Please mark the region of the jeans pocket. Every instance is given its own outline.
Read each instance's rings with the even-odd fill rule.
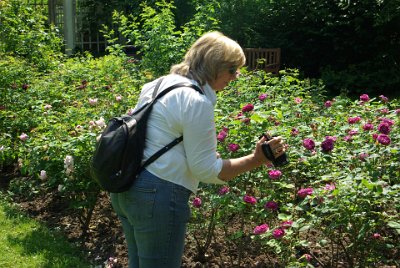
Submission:
[[[175,212],[180,216],[177,216],[177,220],[180,222],[187,223],[189,220],[191,213],[190,208],[188,203],[191,193],[192,192],[181,186],[177,186],[174,190],[175,202]]]
[[[148,219],[153,217],[154,207],[156,195],[156,188],[132,187],[126,194],[126,202],[124,206],[123,205],[125,212],[128,216],[128,218],[137,219]]]

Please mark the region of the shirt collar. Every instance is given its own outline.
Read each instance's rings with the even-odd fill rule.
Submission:
[[[201,86],[204,92],[206,97],[210,100],[213,105],[214,106],[215,106],[217,101],[217,97],[216,93],[208,83],[204,84],[206,85]],[[196,84],[198,85],[197,81]]]

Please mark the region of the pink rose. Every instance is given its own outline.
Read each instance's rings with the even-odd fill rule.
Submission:
[[[301,98],[297,97],[296,96],[295,101],[296,104],[300,104],[303,100]]]
[[[97,104],[98,100],[97,98],[89,98],[89,104],[93,106]]]
[[[379,96],[381,100],[385,103],[387,103],[389,99],[385,96],[383,95],[381,95]]]
[[[285,221],[280,224],[282,226],[280,227],[284,229],[288,229],[293,225],[293,221],[289,220]]]
[[[258,97],[260,101],[264,101],[267,97],[267,94],[264,93],[262,94]]]
[[[325,185],[324,190],[331,191],[335,190],[336,187],[334,183],[329,183],[331,184],[326,184],[326,187]]]
[[[361,161],[365,161],[366,159],[369,155],[369,154],[364,152],[359,154],[359,158]]]
[[[19,136],[20,140],[25,141],[30,137],[25,133],[23,133]]]

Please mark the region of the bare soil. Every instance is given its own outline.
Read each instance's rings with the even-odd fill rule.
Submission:
[[[13,201],[27,215],[40,221],[51,229],[61,230],[70,242],[79,246],[86,254],[93,265],[104,267],[107,262],[113,268],[128,267],[127,249],[122,231],[122,227],[116,215],[112,209],[108,193],[101,193],[91,219],[86,238],[82,238],[82,226],[77,217],[63,198],[56,192],[47,192],[28,199],[24,196],[14,196]],[[263,253],[259,246],[247,237],[242,238],[243,255],[238,256],[236,241],[226,240],[223,230],[217,228],[211,243],[205,254],[199,254],[195,237],[195,230],[189,230],[187,234],[185,250],[181,268],[208,268],[241,267],[252,268],[283,267],[271,254]],[[310,252],[305,252],[298,248],[296,255],[297,259],[305,253],[311,254],[314,258],[310,262],[315,267],[330,267],[328,254],[322,250]],[[20,177],[16,171],[5,171],[0,169],[0,191],[6,191],[11,180]],[[336,260],[334,267],[352,267]],[[237,228],[239,223],[231,221],[229,228]],[[395,266],[379,266],[390,268]]]
[[[109,195],[104,192],[101,193],[93,214],[89,227],[86,238],[82,238],[82,226],[77,217],[75,212],[69,209],[69,206],[61,196],[55,191],[36,195],[29,198],[25,196],[14,196],[13,201],[21,210],[29,216],[43,223],[51,229],[57,230],[61,230],[70,242],[77,245],[85,252],[90,262],[97,266],[100,265],[110,264],[109,267],[127,267],[128,262],[127,249],[124,238],[121,225],[116,215],[112,209]],[[206,253],[199,256],[194,236],[189,231],[186,240],[185,251],[182,262],[182,268],[203,268],[208,267],[212,268],[233,267],[279,267],[258,252],[257,255],[251,255],[249,250],[246,250],[246,256],[241,256],[241,265],[237,266],[238,256],[227,247],[226,242],[221,239],[218,243],[218,237],[223,238],[223,230],[216,230],[216,235]],[[15,170],[0,170],[0,191],[7,191],[9,184],[12,179],[21,179],[21,176]],[[258,249],[254,249],[255,254]]]

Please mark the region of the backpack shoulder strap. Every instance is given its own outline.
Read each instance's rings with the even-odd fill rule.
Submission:
[[[157,93],[157,89],[158,91],[157,85],[161,84],[161,83],[159,80],[153,93],[153,98],[152,103],[174,89],[182,87],[189,87],[197,91],[201,94],[204,94],[202,90],[197,86],[191,83],[187,82],[183,82],[176,84],[173,85],[165,89],[161,92],[158,95]]]

